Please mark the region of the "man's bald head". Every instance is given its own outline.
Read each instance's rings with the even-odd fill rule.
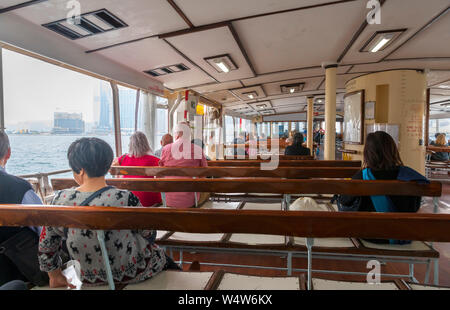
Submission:
[[[173,143],[173,139],[172,135],[168,134],[166,134],[162,137],[161,141],[161,145],[164,147],[166,145]]]

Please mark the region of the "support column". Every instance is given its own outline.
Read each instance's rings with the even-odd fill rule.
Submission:
[[[337,64],[333,64],[325,66],[326,73],[325,82],[325,135],[324,156],[324,160],[335,160],[336,121],[336,82]]]
[[[4,108],[4,99],[3,80],[3,72],[2,53],[2,47],[0,47],[0,130],[5,130]]]
[[[118,157],[122,155],[121,131],[120,122],[120,111],[119,94],[117,85],[115,82],[111,82],[111,85],[113,97],[113,106],[114,126],[115,140],[116,156]]]
[[[314,97],[308,97],[307,100],[307,148],[309,148],[311,152],[311,155],[313,155],[313,123],[314,103]]]

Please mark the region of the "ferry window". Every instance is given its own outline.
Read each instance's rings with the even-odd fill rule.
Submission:
[[[156,114],[155,118],[156,126],[155,124],[154,143],[154,147],[153,145],[154,150],[159,149],[161,145],[160,142],[163,136],[169,132],[168,119],[168,101],[166,98],[155,96],[156,107]]]
[[[429,121],[429,141],[430,143],[435,141],[436,139],[435,135],[438,133],[445,134],[446,136],[447,141],[450,140],[450,118],[447,118],[443,119],[433,119]]]
[[[234,137],[234,120],[232,116],[225,115],[225,143],[233,143]]]
[[[115,142],[112,124],[112,93],[109,83],[98,79],[11,51],[3,49],[3,67],[5,119],[6,131],[9,136],[12,149],[12,155],[7,166],[8,172],[18,175],[69,169],[67,158],[67,149],[73,141],[85,136],[98,137],[108,142],[113,149]]]
[[[136,118],[135,114],[136,108],[136,98],[137,92],[135,89],[131,89],[120,85],[118,86],[119,94],[119,100],[120,120],[120,124],[122,140],[122,154],[128,153],[129,144],[130,136],[134,133],[135,129]]]

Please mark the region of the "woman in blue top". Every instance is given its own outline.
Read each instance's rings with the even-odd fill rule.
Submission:
[[[408,167],[404,166],[399,154],[396,144],[390,135],[384,132],[379,131],[368,134],[364,150],[364,169],[355,174],[351,179],[378,180],[400,180],[409,181],[428,182],[428,180],[419,173]],[[346,211],[385,212],[416,212],[420,209],[421,200],[421,196],[352,196],[342,195],[338,197],[338,206],[340,211]],[[385,243],[390,242],[387,240],[373,240],[379,243]]]

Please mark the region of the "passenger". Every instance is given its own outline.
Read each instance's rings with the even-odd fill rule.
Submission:
[[[303,146],[304,138],[302,134],[297,132],[294,136],[292,145],[286,147],[285,154],[286,155],[299,155],[297,156],[306,155],[310,155],[310,149]]]
[[[0,254],[0,286],[14,280],[22,280],[28,282],[32,282],[36,285],[44,285],[49,282],[46,274],[40,271],[38,261],[36,255],[38,248],[39,236],[41,227],[14,227],[2,226],[0,229],[0,249],[2,250]],[[11,155],[11,149],[8,137],[4,131],[0,130],[0,204],[28,204],[41,205],[42,201],[33,190],[31,185],[27,181],[11,175],[6,172],[5,167]]]
[[[152,151],[149,145],[146,135],[142,132],[137,131],[131,136],[129,146],[129,154],[126,154],[120,157],[113,162],[113,166],[159,166],[159,158],[152,155]],[[137,196],[144,207],[154,207],[161,204],[161,193],[133,191],[132,193]],[[122,178],[155,178],[152,176],[140,176],[126,175]]]
[[[431,157],[431,160],[438,161],[448,161],[449,159],[449,153],[447,152],[434,152]],[[439,134],[436,139],[435,143],[434,144],[435,147],[447,147],[445,135],[443,134]]]
[[[113,160],[113,152],[110,146],[103,140],[96,138],[82,138],[72,143],[68,150],[69,165],[73,171],[74,178],[80,187],[56,192],[52,205],[81,206],[88,205],[118,207],[133,207],[140,206],[139,199],[129,191],[117,189],[106,184],[105,177]],[[41,233],[39,243],[39,261],[41,270],[49,273],[50,288],[73,286],[68,283],[61,270],[62,265],[60,254],[62,243],[66,243],[70,259],[80,262],[81,267],[81,281],[88,286],[102,285],[107,282],[107,273],[104,262],[96,231],[87,229],[55,227],[45,226]],[[161,248],[152,242],[156,233],[151,230],[128,230],[105,230],[105,241],[114,281],[118,283],[135,283],[151,278],[163,270],[177,267]]]
[[[244,132],[240,132],[237,138],[234,139],[235,148],[234,153],[234,155],[247,155],[249,154],[245,151],[245,147],[241,146],[246,143],[246,133]]]
[[[249,138],[249,147],[245,149],[250,158],[255,158],[257,157],[258,149],[258,141],[257,137],[254,133],[250,133]]]
[[[364,169],[353,176],[352,179],[375,180],[394,180],[428,182],[426,178],[411,168],[404,166],[395,143],[391,136],[385,132],[377,131],[377,132],[368,134],[364,150]],[[420,209],[421,200],[421,196],[350,196],[342,195],[337,198],[338,207],[340,211],[388,212],[416,212]],[[404,243],[406,242],[394,240],[369,240],[378,243]]]
[[[159,158],[161,158],[161,153],[163,148],[167,145],[173,143],[173,139],[172,135],[168,134],[165,134],[162,138],[160,142],[161,146],[161,148],[156,151],[155,152],[155,156]]]
[[[185,123],[179,123],[174,129],[175,142],[167,145],[163,148],[161,159],[159,163],[160,166],[169,167],[206,167],[208,166],[206,158],[201,147],[191,143],[189,134],[184,135],[182,130],[188,131],[188,125]],[[168,207],[177,208],[188,208],[195,207],[195,197],[194,193],[180,192],[173,192],[169,193],[166,193],[166,203]],[[209,199],[209,193],[197,193],[197,206],[199,206]],[[184,144],[190,146],[190,151],[185,152],[187,156],[183,156],[183,148]],[[188,177],[170,177],[173,178],[190,178]],[[181,153],[176,155],[175,152]]]

